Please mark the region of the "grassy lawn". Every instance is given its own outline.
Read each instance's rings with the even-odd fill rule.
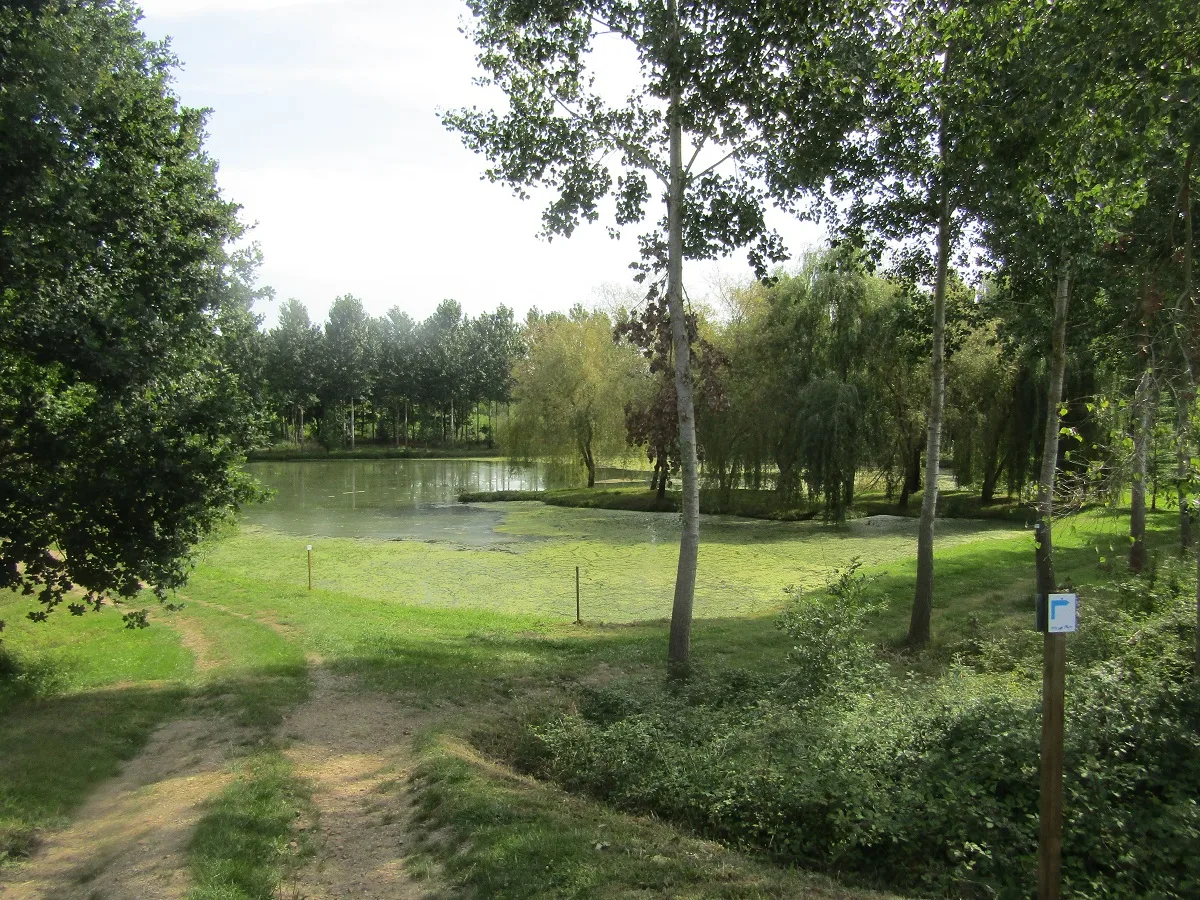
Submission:
[[[468,743],[472,736],[495,735],[527,705],[569,704],[571,688],[610,673],[659,678],[663,664],[677,550],[677,524],[669,515],[508,503],[498,546],[468,549],[446,543],[299,538],[247,527],[206,545],[179,612],[153,611],[151,629],[126,631],[114,609],[76,619],[57,614],[43,627],[24,621],[25,598],[0,599],[5,645],[19,672],[0,685],[0,862],[26,853],[36,830],[61,826],[94,787],[138,751],[156,726],[180,714],[220,715],[268,733],[309,690],[306,657],[441,714],[418,781],[421,807],[432,837],[422,853],[445,863],[448,878],[488,896],[693,896],[697,897],[858,896],[833,883],[766,865],[692,838],[662,823],[631,818],[518,777],[490,762]],[[789,583],[815,590],[852,557],[859,557],[888,602],[872,625],[877,642],[894,646],[905,632],[914,577],[915,522],[856,522],[840,529],[814,522],[767,522],[717,516],[704,521],[693,647],[698,667],[710,673],[735,668],[771,673],[783,669],[788,642],[773,622]],[[896,665],[918,671],[939,672],[971,634],[1032,629],[1033,545],[1031,532],[1011,524],[948,519],[938,523],[934,645],[920,656],[897,654]],[[206,814],[192,851],[196,896],[265,896],[262,885],[278,883],[287,861],[259,851],[257,839],[277,848],[289,828],[272,810],[304,808],[305,794],[269,744],[249,746],[234,783]],[[1093,511],[1058,528],[1059,576],[1084,586],[1124,559],[1126,517]],[[1174,513],[1152,514],[1154,552],[1169,553]],[[584,626],[573,625],[576,565],[581,567]],[[314,591],[306,589],[305,544],[315,545]],[[514,893],[523,878],[535,892]]]

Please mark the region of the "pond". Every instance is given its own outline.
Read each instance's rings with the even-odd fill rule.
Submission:
[[[389,460],[328,460],[249,463],[246,469],[275,494],[270,500],[247,508],[243,521],[285,534],[393,540],[447,541],[470,546],[486,545],[515,539],[494,531],[504,514],[497,510],[459,504],[456,499],[462,491],[535,490],[565,486],[562,474],[548,466],[513,463],[507,460],[435,459],[397,459]]]

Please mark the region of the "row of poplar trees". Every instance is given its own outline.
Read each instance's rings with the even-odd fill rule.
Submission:
[[[849,0],[835,4],[738,0],[469,0],[482,80],[506,95],[505,110],[465,109],[444,114],[445,124],[491,161],[486,176],[522,192],[534,184],[550,190],[543,219],[546,235],[565,234],[605,213],[616,228],[643,223],[639,265],[647,289],[644,345],[658,352],[675,383],[683,524],[669,646],[670,665],[686,666],[700,531],[693,328],[684,293],[684,261],[714,258],[743,247],[760,276],[786,252],[765,215],[772,204],[799,216],[824,217],[832,233],[867,255],[918,271],[927,293],[930,346],[922,505],[910,643],[930,640],[935,520],[945,407],[947,293],[955,261],[988,271],[990,283],[1020,312],[1016,322],[1047,361],[1038,491],[1037,566],[1039,592],[1055,588],[1052,529],[1067,360],[1099,329],[1111,342],[1103,363],[1136,379],[1135,460],[1145,460],[1152,408],[1167,394],[1177,399],[1179,483],[1186,490],[1200,338],[1193,273],[1194,145],[1200,137],[1200,37],[1193,0],[896,0]],[[637,54],[636,89],[620,96],[604,93],[619,47]],[[1144,546],[1144,479],[1134,475],[1134,541]]]
[[[284,435],[299,444],[306,438],[306,419],[315,424],[316,436],[325,446],[353,445],[365,419],[371,422],[375,435],[386,434],[397,446],[414,434],[427,443],[444,444],[467,439],[472,413],[510,401],[512,367],[521,347],[521,331],[510,309],[502,305],[494,312],[466,318],[456,300],[444,300],[427,319],[418,322],[395,306],[382,317],[370,317],[357,297],[345,294],[334,301],[323,326],[311,321],[305,305],[292,298],[281,305],[278,324],[267,333],[260,347],[267,398]]]

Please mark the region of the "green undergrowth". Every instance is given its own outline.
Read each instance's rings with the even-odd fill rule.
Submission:
[[[624,816],[596,803],[516,775],[455,741],[443,741],[430,748],[412,779],[418,797],[419,855],[440,865],[450,880],[481,898],[524,900],[603,897],[686,898],[861,898],[880,896],[846,888],[826,878],[766,865],[711,842],[697,839],[653,819]]]
[[[934,678],[905,672],[904,661],[870,639],[870,620],[886,613],[886,603],[862,571],[845,573],[826,593],[796,593],[778,622],[792,644],[777,675],[704,666],[683,682],[641,674],[576,688],[573,707],[529,711],[518,736],[492,742],[522,769],[630,812],[655,814],[692,830],[787,863],[923,895],[1024,897],[1033,893],[1037,841],[1040,639],[1028,631],[993,631],[961,643],[953,661]],[[1195,626],[1195,579],[1192,563],[1167,560],[1141,579],[1104,580],[1081,586],[1081,631],[1069,639],[1063,876],[1068,894],[1081,897],[1196,896],[1200,889],[1200,699],[1192,668]]]
[[[283,896],[291,876],[312,853],[308,829],[300,830],[297,825],[311,823],[314,814],[308,785],[294,776],[290,762],[278,750],[262,750],[238,761],[234,783],[208,802],[191,840],[188,855],[193,884],[187,900],[269,900]]]

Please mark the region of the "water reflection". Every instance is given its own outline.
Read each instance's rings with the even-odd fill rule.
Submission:
[[[518,465],[502,460],[336,460],[250,463],[246,468],[265,486],[276,492],[272,499],[246,510],[245,522],[292,534],[383,539],[446,540],[467,545],[484,545],[515,539],[494,531],[504,514],[498,510],[467,507],[456,502],[462,491],[533,490],[560,486],[548,466]]]

